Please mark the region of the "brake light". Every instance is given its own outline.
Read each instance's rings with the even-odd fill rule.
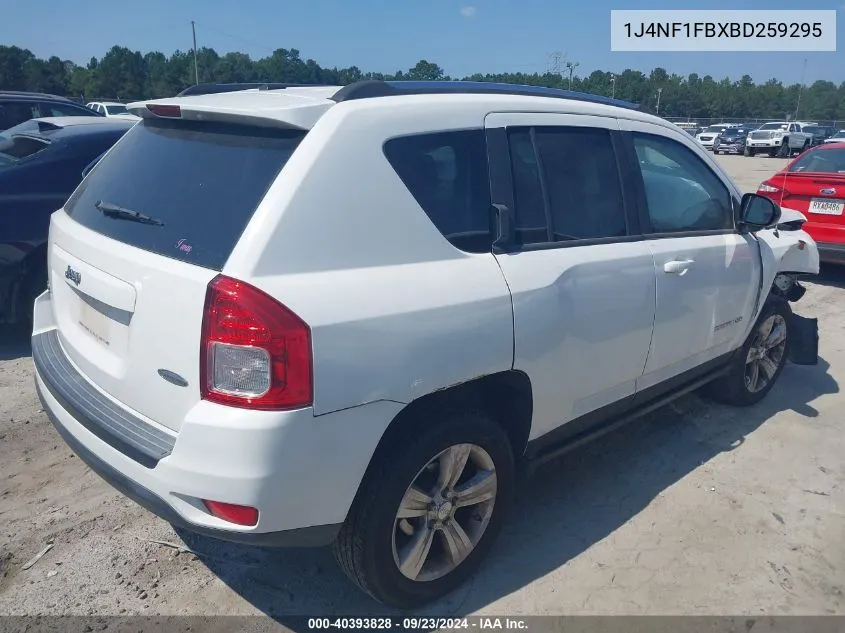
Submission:
[[[159,117],[176,118],[181,118],[181,108],[179,105],[157,104],[146,104],[146,108],[152,113]]]
[[[297,315],[265,293],[246,283],[220,275],[209,283],[203,318],[200,366],[202,397],[207,400],[232,406],[260,410],[285,410],[305,407],[312,404],[312,358],[310,328]]]

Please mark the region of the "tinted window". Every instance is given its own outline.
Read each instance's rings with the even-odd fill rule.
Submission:
[[[122,105],[111,105],[107,106],[104,106],[106,110],[107,114],[113,115],[120,114],[127,114],[128,112],[127,108]]]
[[[485,252],[491,249],[494,234],[491,222],[489,180],[485,138],[482,130],[473,130],[408,136],[389,140],[384,147],[384,153],[394,170],[439,231],[456,247],[469,252]]]
[[[608,130],[596,128],[556,127],[539,127],[534,129],[534,144],[528,130],[521,129],[513,130],[509,133],[514,186],[516,227],[523,244],[542,242],[617,237],[626,235],[625,214],[615,155]]]
[[[519,245],[553,242],[550,223],[547,219],[547,209],[540,177],[540,170],[530,129],[512,129],[509,133],[509,140],[514,196],[516,240]]]
[[[105,158],[99,162],[67,203],[66,210],[76,221],[109,237],[140,248],[217,270],[222,267],[267,190],[302,138],[305,133],[215,124],[160,120],[146,120],[132,128]],[[99,200],[145,214],[164,222],[160,226],[107,217],[95,207]]]
[[[634,144],[639,159],[645,190],[648,210],[653,232],[669,232],[707,230],[721,230],[734,228],[730,193],[713,171],[689,149],[677,142],[665,137],[634,133]]]
[[[86,108],[73,106],[68,104],[43,102],[39,104],[42,116],[49,117],[80,116],[92,116],[91,112]]]
[[[828,173],[837,174],[845,174],[845,147],[841,148],[837,147],[834,149],[825,149],[807,152],[803,154],[797,159],[792,164],[789,168],[790,172]]]
[[[16,135],[11,137],[5,136],[0,138],[0,168],[14,164],[20,160],[31,156],[49,147],[49,142],[43,140],[25,136]]]
[[[31,102],[15,101],[0,103],[0,130],[5,130],[19,124],[20,123],[39,116],[37,105]]]

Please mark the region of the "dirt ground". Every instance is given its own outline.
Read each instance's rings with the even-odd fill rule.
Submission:
[[[795,310],[820,319],[820,363],[813,367],[787,366],[776,388],[762,404],[747,410],[728,409],[690,396],[547,467],[522,488],[516,509],[487,563],[470,583],[426,612],[442,615],[467,614],[845,614],[845,424],[839,383],[845,379],[845,268],[823,270]],[[86,468],[62,442],[40,408],[33,387],[27,339],[6,330],[0,338],[0,614],[273,614],[280,623],[292,615],[375,614],[380,609],[346,583],[326,550],[275,551],[237,546],[182,534],[119,495]],[[780,159],[720,157],[740,185],[750,192],[783,163]],[[49,551],[27,570],[24,565],[49,545]]]

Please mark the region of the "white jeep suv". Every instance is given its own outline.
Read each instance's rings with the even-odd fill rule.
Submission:
[[[383,603],[407,608],[443,595],[467,578],[487,554],[503,522],[520,468],[547,460],[689,390],[712,383],[715,396],[740,406],[756,403],[772,388],[788,358],[814,362],[815,320],[793,316],[787,303],[803,294],[796,276],[819,271],[815,243],[798,225],[774,235],[780,211],[769,199],[741,193],[695,140],[676,126],[617,101],[548,89],[494,84],[371,82],[341,87],[302,87],[175,98],[129,105],[143,119],[104,156],[51,221],[49,247],[50,288],[35,302],[32,344],[38,393],[59,434],[88,465],[118,489],[170,523],[213,537],[257,545],[314,546],[333,544],[342,568],[358,586]]]

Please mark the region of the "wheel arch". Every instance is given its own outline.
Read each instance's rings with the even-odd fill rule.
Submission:
[[[508,370],[479,377],[429,393],[414,400],[403,408],[392,420],[383,434],[371,458],[370,464],[382,450],[399,436],[412,432],[413,427],[428,416],[451,410],[481,410],[504,429],[510,440],[515,459],[519,459],[525,452],[530,434],[533,411],[533,395],[530,379],[524,372],[517,370]]]

